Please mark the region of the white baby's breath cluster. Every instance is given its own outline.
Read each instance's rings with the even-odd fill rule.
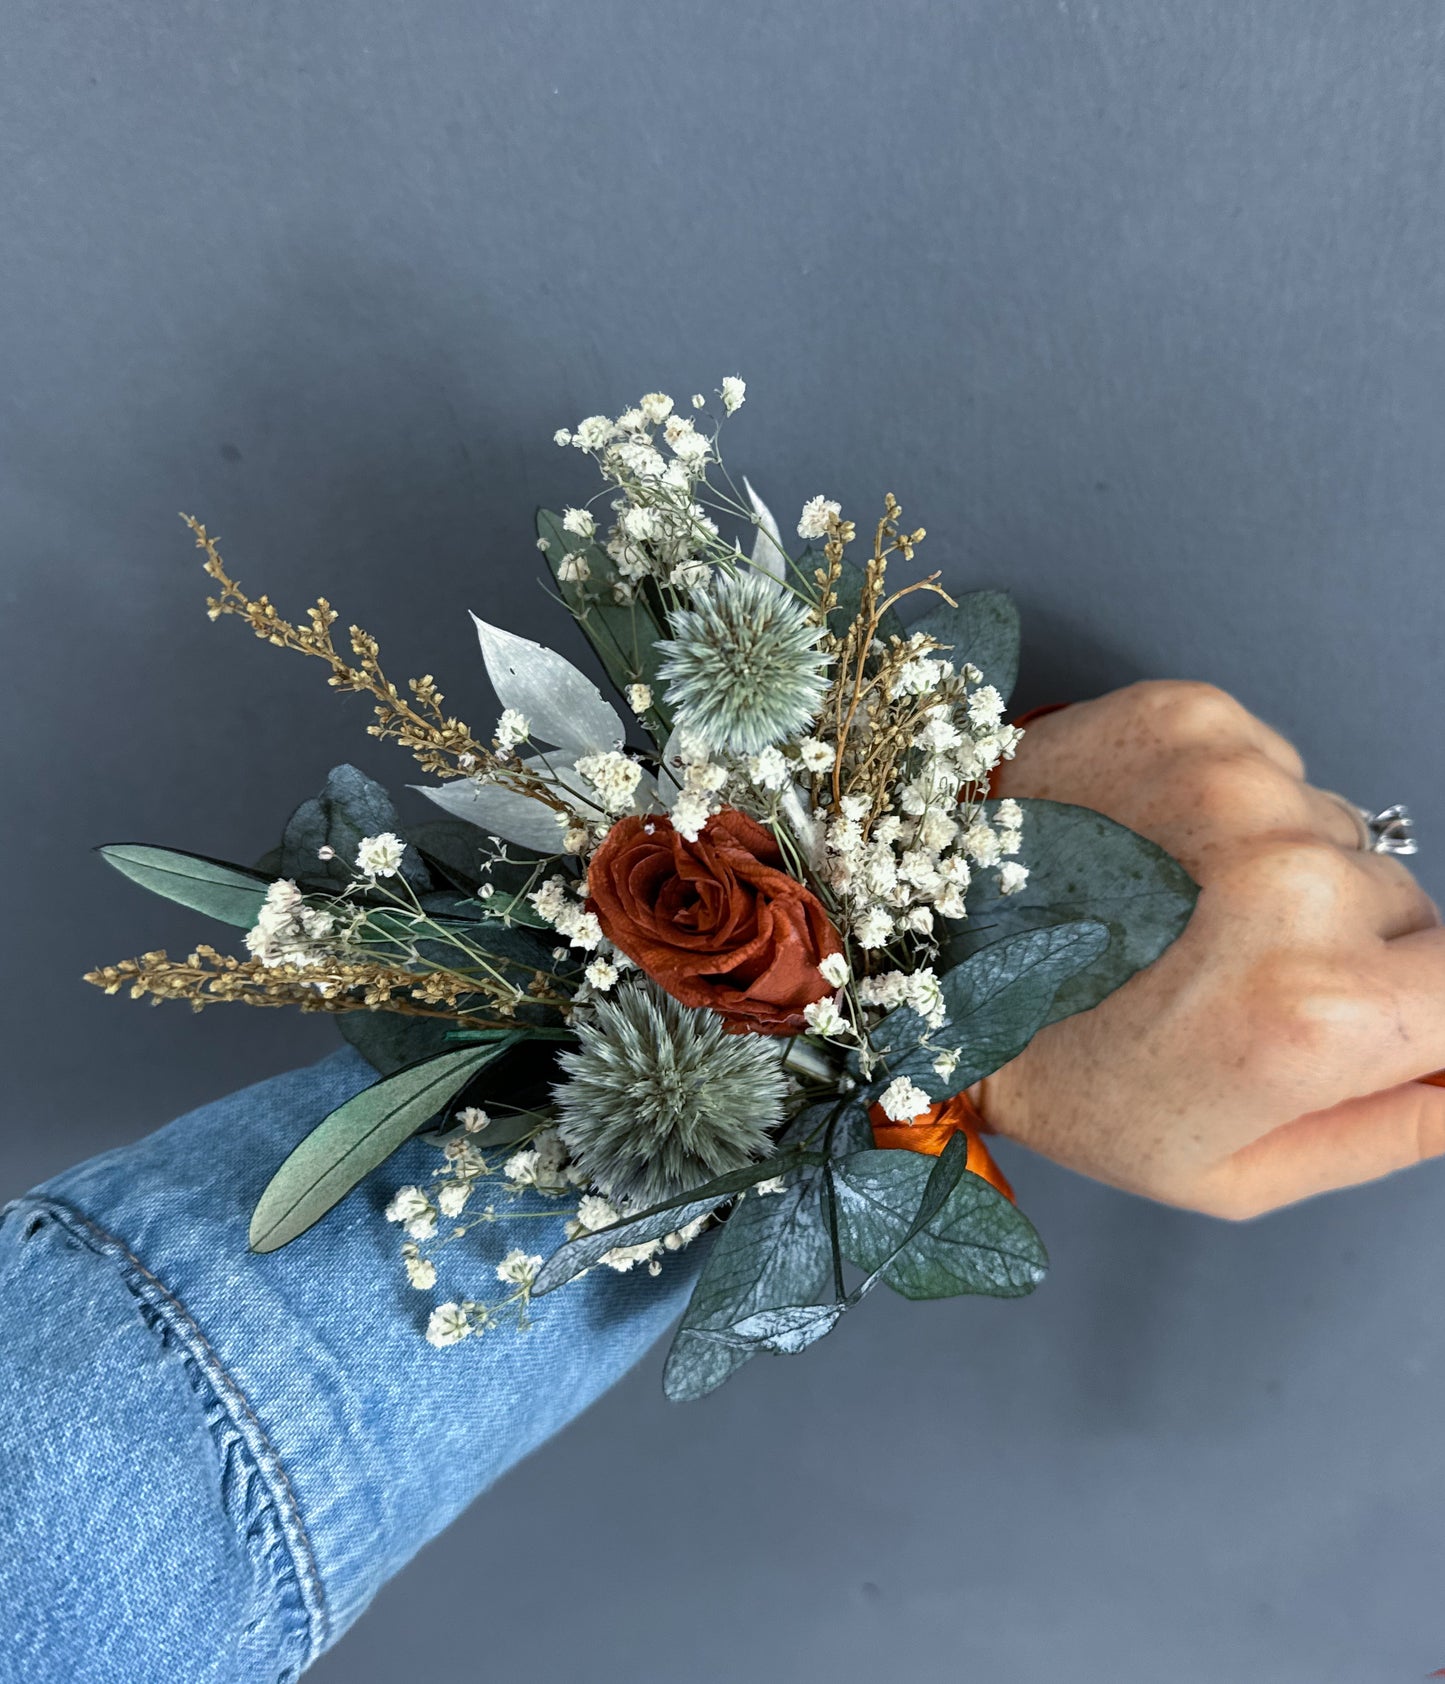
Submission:
[[[614,519],[604,532],[590,510],[571,508],[564,512],[563,531],[583,542],[560,559],[559,573],[565,583],[582,586],[592,577],[584,545],[599,541],[615,570],[609,593],[615,601],[627,601],[643,580],[653,580],[684,591],[702,580],[719,547],[718,526],[696,494],[716,456],[716,436],[700,429],[695,420],[679,411],[670,395],[652,391],[615,417],[595,415],[555,434],[555,442],[590,454],[616,493],[609,505]],[[733,415],[745,399],[745,383],[735,375],[723,380],[719,395],[726,415]]]
[[[336,931],[336,918],[330,911],[309,905],[295,882],[289,879],[279,879],[269,885],[254,925],[245,933],[245,945],[252,956],[268,967],[286,965],[304,968],[321,962],[327,954],[326,942]]]

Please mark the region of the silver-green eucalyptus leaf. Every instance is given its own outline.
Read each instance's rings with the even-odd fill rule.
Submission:
[[[613,751],[623,744],[627,730],[620,716],[586,675],[555,651],[473,616],[487,670],[503,708],[514,709],[527,718],[533,738],[579,754]]]

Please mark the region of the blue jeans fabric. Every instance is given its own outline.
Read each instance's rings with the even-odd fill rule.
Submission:
[[[201,1108],[142,1141],[69,1170],[10,1205],[0,1226],[0,1684],[265,1684],[293,1679],[352,1623],[382,1583],[493,1480],[589,1404],[648,1349],[683,1306],[701,1257],[668,1254],[660,1278],[598,1270],[534,1305],[530,1331],[502,1327],[439,1352],[420,1337],[433,1296],[486,1297],[493,1264],[514,1245],[543,1254],[560,1242],[562,1217],[500,1216],[447,1252],[438,1295],[413,1292],[399,1267],[399,1232],[380,1213],[397,1184],[424,1183],[440,1160],[434,1148],[413,1141],[298,1242],[263,1258],[247,1251],[248,1212],[280,1159],[327,1111],[376,1078],[360,1056],[350,1049]]]

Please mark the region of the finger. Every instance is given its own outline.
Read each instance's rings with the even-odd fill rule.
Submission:
[[[1437,927],[1441,921],[1438,907],[1406,866],[1399,860],[1383,855],[1353,849],[1348,851],[1350,860],[1360,878],[1365,898],[1363,906],[1368,926],[1374,934],[1389,942]]]
[[[1368,1092],[1414,1081],[1445,1066],[1445,932],[1438,924],[1384,942],[1360,961],[1359,982],[1371,1005],[1371,1030],[1366,1044],[1358,1049],[1356,1067],[1361,1089]]]
[[[1445,1154],[1445,1087],[1410,1082],[1293,1120],[1251,1143],[1208,1172],[1198,1191],[1198,1207],[1208,1213],[1238,1219],[1252,1217],[1319,1194],[1365,1183]]]
[[[1253,714],[1249,714],[1250,728],[1249,734],[1251,743],[1255,748],[1292,777],[1303,780],[1305,776],[1305,763],[1299,751],[1289,739]]]
[[[1305,800],[1317,833],[1343,848],[1360,851],[1363,838],[1361,822],[1356,816],[1357,809],[1343,796],[1305,784]]]

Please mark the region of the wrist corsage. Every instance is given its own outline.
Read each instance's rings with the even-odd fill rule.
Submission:
[[[555,439],[593,459],[605,483],[600,505],[538,516],[538,542],[560,602],[580,625],[618,696],[615,703],[564,656],[473,615],[500,714],[490,734],[452,717],[432,676],[399,687],[383,673],[377,640],[354,625],[341,648],[324,598],[296,622],[236,582],[206,528],[190,523],[216,591],[209,610],[324,664],[332,687],[371,700],[370,734],[411,750],[444,817],[406,826],[382,787],[347,765],[292,814],[276,851],[252,867],[141,844],[106,847],[104,857],[135,882],[244,931],[242,954],[203,945],[181,960],[157,951],[89,974],[107,993],[328,1011],[381,1078],[329,1115],[277,1168],[251,1219],[251,1247],[261,1253],[295,1241],[407,1139],[427,1129],[441,1153],[431,1183],[397,1188],[387,1207],[412,1286],[433,1292],[437,1251],[505,1212],[567,1213],[567,1241],[548,1256],[509,1251],[488,1294],[435,1305],[425,1335],[438,1347],[526,1321],[531,1303],[592,1268],[659,1270],[710,1229],[705,1260],[664,1369],[670,1397],[699,1397],[760,1351],[800,1352],[879,1283],[911,1298],[1028,1294],[1045,1273],[1045,1249],[988,1152],[970,1092],[1054,1020],[1090,1008],[1163,951],[1188,921],[1197,890],[1177,861],[1094,811],[1044,801],[989,799],[989,776],[1022,737],[1004,716],[1017,665],[1018,616],[1001,592],[949,596],[936,574],[894,582],[923,539],[890,494],[858,561],[854,523],[823,495],[804,503],[792,542],[748,483],[733,485],[700,396],[688,414],[655,392],[616,418],[592,416]],[[719,391],[724,416],[743,403],[743,381],[730,377]]]

